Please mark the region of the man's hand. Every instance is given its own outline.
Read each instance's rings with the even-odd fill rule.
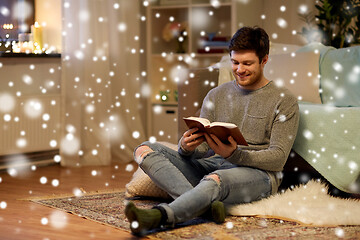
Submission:
[[[209,146],[214,152],[218,154],[224,158],[231,156],[236,149],[237,148],[237,144],[236,142],[231,136],[228,138],[229,144],[226,144],[220,141],[216,136],[212,134],[210,135],[205,133],[205,137],[207,142]]]
[[[190,152],[195,150],[197,146],[198,146],[203,142],[205,141],[204,135],[205,134],[201,132],[199,133],[194,133],[198,131],[198,128],[193,128],[191,129],[190,129],[184,133],[182,138],[181,145],[183,149]]]

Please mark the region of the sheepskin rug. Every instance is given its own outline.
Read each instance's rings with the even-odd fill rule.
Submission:
[[[293,189],[286,190],[285,192],[277,194],[253,203],[227,206],[228,213],[232,215],[243,216],[265,216],[290,220],[306,224],[318,226],[349,225],[360,225],[360,199],[344,199],[331,196],[327,194],[328,190],[327,186],[323,183],[318,181],[313,180],[304,185],[297,186]]]

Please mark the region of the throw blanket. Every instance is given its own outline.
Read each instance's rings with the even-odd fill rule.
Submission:
[[[299,186],[292,190],[288,189],[283,193],[279,193],[262,200],[246,204],[231,205],[227,205],[227,210],[231,215],[244,216],[252,216],[256,215],[261,216],[268,216],[300,222],[306,224],[321,226],[338,225],[360,225],[360,201],[352,199],[344,199],[332,197],[327,194],[327,188],[323,183],[315,181],[310,181],[305,185]]]
[[[339,189],[346,192],[356,193],[360,193],[360,137],[359,130],[360,122],[360,107],[336,107],[319,104],[312,104],[303,102],[299,104],[301,114],[300,119],[298,133],[293,148],[295,151],[330,182]]]

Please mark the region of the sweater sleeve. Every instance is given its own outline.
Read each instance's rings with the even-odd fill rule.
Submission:
[[[251,149],[238,147],[231,156],[226,159],[227,161],[240,166],[246,166],[258,168],[269,171],[282,171],[295,139],[297,132],[299,120],[299,107],[295,98],[291,103],[284,101],[279,107],[279,111],[274,119],[271,131],[269,147],[262,149]]]
[[[214,155],[214,153],[210,148],[206,142],[204,142],[197,147],[194,151],[188,151],[184,149],[181,145],[181,138],[178,144],[178,153],[184,157],[189,157],[191,156],[195,158],[201,158],[208,157]]]
[[[187,151],[181,147],[181,144],[182,138],[181,138],[178,144],[178,152],[183,156],[192,156],[196,158],[200,158],[207,157],[214,155],[213,151],[206,142],[204,142],[198,146],[195,150],[191,152]],[[214,116],[215,106],[214,101],[215,100],[210,97],[212,94],[213,90],[210,90],[208,94],[205,97],[201,108],[200,117],[206,118],[212,122],[213,120],[214,122]]]
[[[185,157],[193,156],[195,158],[201,158],[210,156],[214,154],[214,153],[206,142],[204,142],[197,147],[194,151],[186,151],[186,150],[182,148],[181,143],[183,137],[182,136],[178,143],[178,150],[179,154]],[[204,99],[203,104],[201,111],[200,117],[208,118],[211,122],[213,120],[212,113],[214,109],[214,107],[209,105],[213,102],[209,100],[209,95],[208,93]],[[204,103],[207,103],[208,107],[204,108]]]

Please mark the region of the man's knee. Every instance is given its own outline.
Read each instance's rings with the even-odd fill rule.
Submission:
[[[218,175],[216,174],[212,174],[208,175],[204,178],[207,179],[212,179],[218,184],[220,184],[220,179]]]
[[[141,145],[143,146],[138,147],[135,152],[135,161],[139,164],[143,161],[144,157],[151,152],[153,152],[153,151],[150,147],[146,145]]]

